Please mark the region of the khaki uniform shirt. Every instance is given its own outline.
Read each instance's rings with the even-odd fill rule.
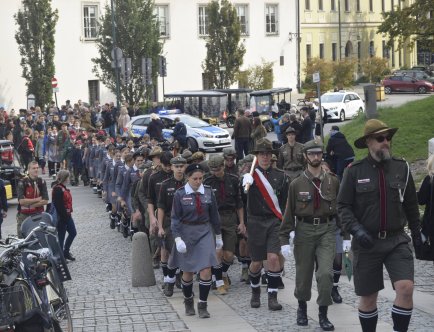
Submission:
[[[302,150],[303,148],[303,144],[295,142],[294,146],[290,146],[288,143],[279,148],[279,154],[277,162],[277,167],[283,170],[288,170],[292,171],[298,168],[301,170],[304,166],[304,159]]]

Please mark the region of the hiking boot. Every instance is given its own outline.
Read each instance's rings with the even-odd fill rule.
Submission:
[[[339,293],[338,290],[338,286],[333,286],[331,294],[332,299],[334,303],[342,303],[342,298]]]
[[[174,287],[175,283],[167,283],[165,288],[163,292],[166,297],[171,297],[173,295]]]
[[[265,272],[261,277],[261,286],[267,286],[268,284],[267,276]]]
[[[260,287],[251,287],[252,291],[252,294],[250,303],[252,308],[259,308],[260,306],[260,297],[261,291]]]
[[[240,280],[240,282],[246,281],[245,282],[249,280],[248,272],[248,268],[242,268]]]
[[[307,306],[306,302],[302,302],[301,304],[299,300],[299,305],[299,306],[297,310],[297,325],[300,326],[306,326],[308,325],[307,310]]]
[[[184,298],[185,312],[187,317],[188,316],[192,316],[196,314],[194,307],[194,300],[192,295],[190,298]]]
[[[323,331],[334,331],[334,325],[328,320],[327,315],[328,307],[326,306],[320,306],[319,309],[319,324]]]
[[[278,282],[278,289],[284,289],[285,287],[284,283],[283,282],[282,277],[279,277]]]
[[[282,305],[278,303],[277,298],[277,292],[268,292],[268,309],[272,311],[275,311],[282,310]]]
[[[224,283],[224,287],[227,291],[228,290],[231,284],[231,282],[229,278],[229,276],[224,277],[222,278]]]
[[[222,285],[216,288],[218,289],[216,291],[218,296],[219,295],[225,295],[227,294],[227,290],[225,286],[226,285]]]
[[[202,318],[210,318],[210,315],[208,311],[207,310],[207,302],[198,302],[197,306],[198,308],[199,317]]]

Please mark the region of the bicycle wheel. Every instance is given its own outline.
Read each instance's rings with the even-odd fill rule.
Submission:
[[[49,286],[47,286],[47,294],[49,302],[51,309],[51,315],[53,326],[54,332],[63,332],[61,331],[72,332],[73,330],[72,319],[70,311],[68,298],[63,284],[54,268],[48,274],[48,278],[50,282]]]

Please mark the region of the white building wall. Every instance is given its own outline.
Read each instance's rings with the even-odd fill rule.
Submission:
[[[243,38],[247,49],[242,70],[261,63],[261,58],[274,62],[274,87],[287,86],[295,88],[296,82],[296,43],[288,41],[288,32],[296,32],[295,0],[276,0],[271,2],[264,0],[233,0],[233,4],[249,4],[249,35]],[[55,62],[59,91],[57,95],[60,106],[67,98],[74,102],[79,99],[89,101],[88,80],[97,80],[93,72],[91,58],[98,56],[94,41],[84,41],[82,23],[82,7],[84,3],[99,4],[100,16],[107,0],[54,0],[51,5],[59,10],[59,19],[56,29],[56,49]],[[183,90],[202,89],[202,63],[206,55],[205,40],[199,37],[198,28],[198,5],[210,2],[205,0],[155,0],[156,5],[161,4],[169,5],[170,38],[164,39],[164,54],[167,59],[167,69],[168,75],[165,79],[165,92]],[[13,16],[21,6],[21,0],[3,1],[0,13],[0,104],[15,109],[26,107],[26,91],[25,82],[21,75],[20,57],[14,35],[17,28]],[[275,36],[265,36],[265,3],[279,4],[279,34]],[[101,102],[114,101],[114,95],[100,83],[100,98]],[[159,77],[159,96],[162,101],[162,79]],[[280,67],[280,56],[284,56],[284,65]]]

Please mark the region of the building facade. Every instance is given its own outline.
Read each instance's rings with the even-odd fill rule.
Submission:
[[[97,78],[92,71],[93,65],[91,59],[98,56],[95,42],[98,34],[97,24],[107,3],[106,0],[57,0],[52,2],[52,7],[58,9],[59,15],[55,36],[56,44],[55,65],[59,91],[57,95],[60,104],[69,99],[73,102],[79,99],[92,103],[95,99],[104,102],[112,101],[116,98]],[[241,25],[243,42],[246,48],[246,52],[241,70],[246,70],[249,66],[260,65],[262,61],[273,62],[274,86],[295,87],[297,79],[296,52],[296,43],[289,38],[290,33],[296,31],[296,0],[233,0]],[[210,1],[204,0],[155,0],[155,14],[160,24],[160,33],[163,44],[163,54],[167,62],[167,76],[164,80],[164,92],[184,90],[201,90],[204,85],[202,64],[206,55],[205,41],[207,34],[207,14],[205,8]],[[21,0],[11,0],[2,4],[0,27],[1,31],[0,40],[2,47],[0,54],[0,104],[10,109],[26,108],[27,102],[25,81],[21,76],[20,57],[14,35],[17,28],[13,16],[21,6]],[[158,78],[158,100],[163,100],[163,80]]]

